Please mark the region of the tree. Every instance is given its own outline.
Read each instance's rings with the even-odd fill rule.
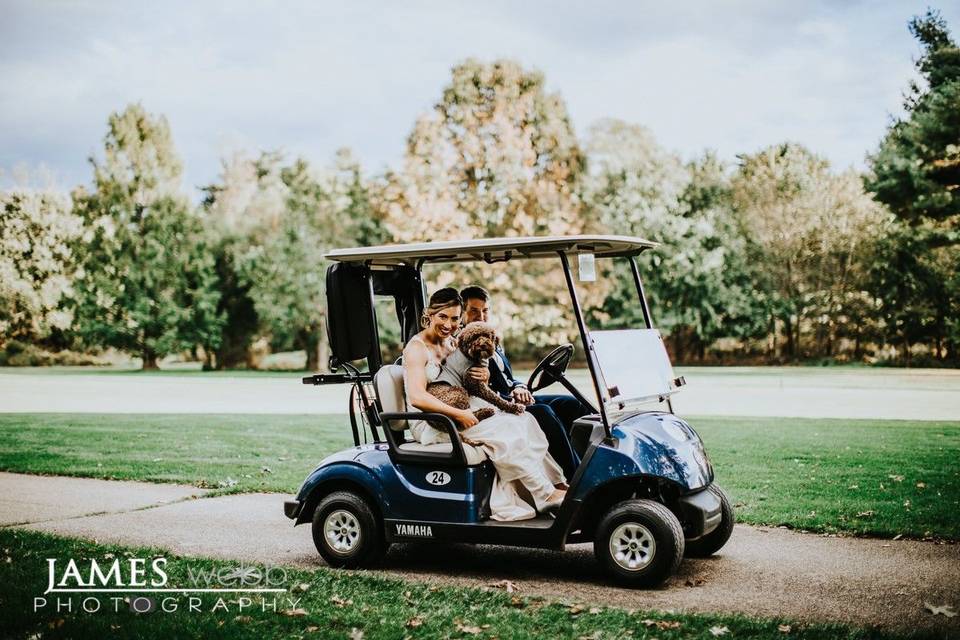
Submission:
[[[238,157],[226,165],[222,183],[209,188],[207,204],[211,223],[222,243],[225,271],[233,274],[234,289],[227,299],[237,301],[235,308],[227,308],[229,328],[254,316],[259,329],[267,333],[276,347],[305,349],[308,369],[315,370],[327,360],[329,351],[326,333],[325,273],[328,264],[322,257],[330,248],[382,241],[385,232],[370,211],[369,197],[359,164],[348,150],[339,150],[331,167],[317,171],[301,158],[287,165],[279,153],[264,153],[256,161]],[[238,346],[244,333],[224,336]],[[246,337],[253,334],[250,324],[246,324]]]
[[[766,148],[755,154],[741,156],[740,165],[732,181],[733,202],[753,259],[765,266],[758,289],[769,292],[772,323],[781,323],[786,340],[785,354],[789,359],[803,355],[801,336],[806,324],[814,320],[826,326],[818,328],[820,340],[808,351],[828,355],[838,333],[837,322],[847,301],[863,289],[865,273],[864,253],[886,229],[889,214],[864,192],[860,177],[851,171],[833,175],[826,160],[797,145],[783,144]]]
[[[52,189],[41,190],[24,188],[0,192],[0,335],[3,342],[12,339],[35,342],[48,336],[52,330],[68,330],[73,322],[73,314],[62,306],[62,299],[71,292],[76,263],[72,245],[82,232],[82,219],[73,213],[69,197]]]
[[[923,47],[923,54],[915,64],[923,80],[922,84],[912,83],[904,104],[908,113],[907,119],[898,119],[890,127],[877,152],[868,159],[873,173],[866,180],[867,187],[901,219],[912,224],[947,222],[952,223],[934,228],[941,236],[939,243],[959,243],[957,219],[960,215],[960,83],[960,49],[950,36],[946,23],[937,12],[930,10],[924,17],[914,17],[910,23],[910,30]]]
[[[960,308],[960,285],[956,276],[960,268],[960,49],[951,37],[945,21],[936,11],[929,10],[924,16],[911,19],[909,29],[922,46],[922,54],[916,64],[922,83],[912,83],[905,100],[907,117],[894,122],[869,161],[872,172],[865,180],[868,189],[897,216],[898,224],[889,241],[884,243],[879,263],[873,272],[874,291],[881,305],[881,312],[887,322],[887,335],[901,345],[904,359],[909,362],[913,342],[930,342],[935,355],[942,360],[957,360],[960,356],[960,330],[957,319]]]
[[[731,218],[728,182],[722,164],[711,154],[685,165],[678,156],[660,147],[646,128],[615,120],[604,120],[591,127],[586,145],[590,170],[583,198],[590,219],[606,232],[641,236],[664,243],[664,247],[647,252],[640,257],[646,288],[658,326],[670,334],[675,359],[682,360],[690,346],[702,360],[707,345],[721,335],[752,334],[758,329],[745,320],[752,305],[741,250],[744,242]],[[617,287],[605,298],[600,314],[605,324],[637,326],[642,320],[628,266],[623,264],[616,274]]]
[[[543,75],[505,59],[490,63],[468,60],[453,67],[451,78],[435,108],[418,119],[409,137],[402,169],[387,174],[378,186],[375,201],[391,236],[401,242],[487,237],[578,233],[585,227],[577,194],[585,162],[561,96],[546,91]],[[512,344],[513,351],[568,339],[569,325],[556,310],[555,297],[564,281],[553,264],[524,263],[524,278],[512,279],[504,270],[486,265],[446,269],[437,279],[436,285],[482,282],[494,292],[500,327],[509,335],[518,337]],[[509,296],[495,295],[499,291],[509,291]]]
[[[92,159],[95,189],[92,193],[78,192],[75,196],[76,211],[84,218],[87,228],[78,247],[83,269],[78,273],[75,300],[78,334],[89,344],[114,347],[140,354],[145,369],[156,368],[159,356],[215,342],[221,320],[216,308],[219,297],[212,255],[206,247],[200,218],[178,191],[181,168],[165,118],[149,115],[139,104],[109,116],[104,159]]]

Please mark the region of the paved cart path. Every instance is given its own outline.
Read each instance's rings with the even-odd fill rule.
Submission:
[[[703,560],[685,560],[678,575],[657,591],[635,591],[608,586],[593,559],[591,545],[572,545],[565,553],[471,545],[398,545],[392,548],[381,571],[386,575],[439,584],[482,586],[506,579],[518,584],[522,595],[539,595],[556,600],[626,608],[708,612],[735,612],[759,616],[779,616],[808,621],[834,621],[904,630],[925,629],[960,638],[960,616],[950,619],[926,612],[922,603],[949,604],[960,610],[960,545],[939,545],[927,542],[832,538],[772,528],[737,526],[732,538],[719,556]],[[324,565],[313,548],[309,526],[294,527],[282,514],[281,494],[250,494],[186,500],[203,492],[189,487],[0,473],[0,522],[57,534],[125,544],[159,546],[179,554],[290,565],[311,568]],[[104,498],[119,493],[126,495],[124,505],[115,504],[112,514],[81,515],[103,511]],[[70,509],[57,517],[37,505],[63,504],[64,495],[70,495]],[[174,491],[158,497],[158,490]]]

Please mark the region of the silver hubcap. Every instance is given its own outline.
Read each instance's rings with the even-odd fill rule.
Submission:
[[[360,524],[353,514],[345,510],[336,510],[328,514],[324,522],[324,535],[328,545],[334,552],[341,554],[347,554],[354,550],[359,543],[361,538]]]
[[[615,529],[609,540],[609,550],[612,557],[619,567],[629,571],[637,571],[646,567],[652,560],[656,551],[656,544],[652,534],[645,526],[634,523],[625,523]]]

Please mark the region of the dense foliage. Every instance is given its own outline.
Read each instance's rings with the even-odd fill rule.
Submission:
[[[895,214],[897,221],[888,239],[880,245],[873,267],[873,290],[880,304],[884,338],[901,345],[904,359],[909,362],[913,342],[927,342],[938,359],[956,361],[960,358],[960,182],[960,49],[951,36],[944,20],[934,10],[912,20],[909,28],[924,50],[916,65],[922,80],[912,85],[905,101],[907,116],[894,122],[870,161],[872,173],[866,177],[867,187]]]
[[[65,194],[54,188],[16,188],[0,193],[0,346],[122,350],[142,358],[147,368],[166,355],[191,353],[211,368],[257,366],[266,350],[303,350],[310,370],[326,365],[325,254],[331,247],[476,237],[602,233],[638,235],[664,244],[640,257],[655,320],[679,362],[851,360],[958,363],[960,348],[960,51],[939,14],[931,10],[908,25],[922,48],[916,64],[920,80],[908,88],[905,116],[893,122],[869,160],[869,173],[837,172],[819,154],[794,143],[775,143],[725,164],[709,151],[687,160],[660,145],[649,130],[639,124],[604,118],[578,138],[561,95],[548,90],[543,74],[512,61],[465,61],[455,66],[435,105],[413,123],[401,163],[379,175],[368,176],[347,149],[322,167],[272,151],[230,156],[198,207],[180,189],[181,166],[167,121],[136,104],[110,116],[102,153],[91,159],[94,185]],[[562,277],[555,265],[546,262],[428,269],[429,287],[482,283],[495,293],[494,312],[511,353],[520,358],[539,356],[547,346],[575,338]],[[628,267],[600,265],[603,281],[582,286],[591,325],[605,327],[635,325],[643,319]]]

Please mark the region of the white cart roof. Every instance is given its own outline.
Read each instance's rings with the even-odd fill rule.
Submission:
[[[433,263],[471,261],[501,261],[507,259],[520,259],[554,257],[558,252],[571,253],[592,253],[599,257],[627,256],[639,254],[645,249],[657,247],[658,243],[637,237],[605,235],[572,235],[568,236],[519,237],[445,241],[337,249],[325,255],[327,259],[345,262],[363,262],[375,265],[406,265],[415,266],[420,260]]]

